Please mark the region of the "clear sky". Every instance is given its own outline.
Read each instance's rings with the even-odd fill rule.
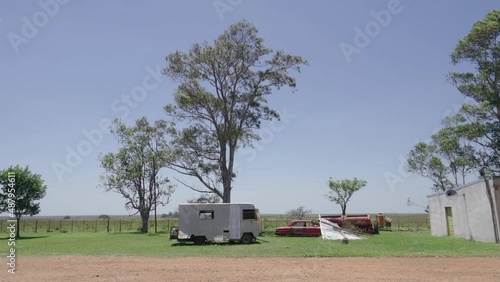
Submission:
[[[473,24],[492,10],[500,8],[499,1],[413,1],[409,0],[351,1],[260,1],[252,0],[180,1],[93,1],[41,0],[37,1],[0,1],[0,89],[1,101],[0,170],[18,164],[42,175],[48,188],[47,196],[41,201],[41,215],[70,215],[127,214],[122,197],[97,187],[102,171],[97,155],[117,151],[116,142],[103,123],[118,116],[130,125],[137,118],[145,116],[150,120],[166,118],[162,107],[171,101],[177,84],[157,73],[166,65],[165,56],[175,50],[187,51],[193,43],[213,40],[231,24],[244,18],[256,26],[268,47],[305,57],[310,63],[297,78],[297,91],[293,94],[288,88],[278,91],[269,99],[270,105],[282,113],[282,122],[262,125],[263,140],[252,149],[242,150],[238,156],[238,172],[232,195],[232,201],[252,202],[264,213],[283,213],[302,204],[316,213],[340,213],[340,208],[325,198],[329,176],[338,179],[358,177],[367,181],[367,186],[353,196],[348,206],[347,213],[362,212],[422,212],[423,208],[406,206],[406,198],[411,197],[422,206],[426,205],[426,195],[431,194],[431,181],[405,172],[403,160],[416,141],[427,140],[440,126],[442,117],[454,112],[465,99],[446,79],[448,72],[461,68],[450,64],[449,56],[458,41],[469,32]],[[160,209],[161,213],[175,210],[178,203],[194,197],[196,193],[179,185],[169,205]]]

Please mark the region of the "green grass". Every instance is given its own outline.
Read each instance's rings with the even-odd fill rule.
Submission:
[[[107,233],[103,232],[91,233],[80,232],[76,233],[25,234],[23,239],[16,240],[17,256],[83,255],[125,255],[159,257],[270,257],[304,257],[313,256],[317,257],[350,256],[382,257],[403,256],[500,256],[500,244],[474,242],[459,238],[439,237],[433,237],[427,232],[382,232],[378,235],[367,236],[367,240],[352,240],[346,245],[338,241],[329,241],[318,238],[286,237],[277,237],[270,235],[259,237],[257,243],[249,245],[233,244],[214,244],[202,246],[197,246],[189,244],[179,246],[176,241],[170,241],[167,234],[155,235],[132,233]],[[0,256],[6,255],[8,250],[7,241],[4,236],[0,241]]]

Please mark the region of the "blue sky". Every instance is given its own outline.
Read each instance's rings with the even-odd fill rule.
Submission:
[[[264,213],[283,213],[302,204],[316,213],[339,213],[340,208],[326,199],[328,177],[339,179],[357,177],[368,181],[367,186],[353,196],[348,206],[347,212],[422,212],[423,208],[406,206],[406,198],[411,197],[423,206],[432,186],[428,180],[405,172],[402,161],[416,142],[427,139],[439,128],[442,117],[455,111],[465,99],[446,79],[448,72],[465,67],[451,65],[449,56],[457,42],[469,32],[473,24],[499,5],[494,1],[319,1],[251,1],[247,0],[185,1],[70,1],[42,0],[38,1],[0,1],[0,94],[2,98],[0,150],[0,170],[12,165],[29,165],[33,172],[41,174],[48,188],[47,196],[41,201],[42,215],[127,214],[122,197],[97,187],[102,173],[97,155],[117,150],[116,142],[103,123],[118,116],[130,124],[143,115],[152,120],[166,118],[162,108],[171,101],[177,84],[156,72],[166,65],[164,57],[175,50],[187,51],[193,43],[213,40],[231,24],[244,18],[256,26],[268,47],[305,57],[310,63],[297,77],[298,89],[294,94],[288,89],[277,90],[268,102],[284,116],[281,122],[262,125],[262,139],[255,148],[242,150],[238,156],[238,176],[234,182],[233,201],[253,202]],[[178,203],[194,197],[195,193],[179,185],[171,203],[158,212],[174,211]],[[346,56],[341,47],[349,45],[357,51]],[[173,172],[165,171],[166,176],[174,176]],[[381,15],[378,23],[374,14]]]

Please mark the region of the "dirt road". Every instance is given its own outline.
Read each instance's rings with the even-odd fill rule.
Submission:
[[[472,257],[458,258],[454,257],[382,258],[205,258],[155,258],[108,256],[56,256],[54,257],[21,257],[18,262],[15,276],[7,272],[6,266],[2,265],[1,281],[117,281],[303,281],[450,281],[500,281],[500,257]]]

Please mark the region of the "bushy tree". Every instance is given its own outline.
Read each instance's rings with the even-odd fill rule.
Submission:
[[[117,153],[109,153],[100,157],[101,165],[106,172],[101,178],[102,187],[107,191],[117,192],[126,199],[125,207],[130,210],[135,210],[134,214],[140,213],[142,223],[141,233],[148,233],[148,222],[151,211],[156,209],[156,205],[166,205],[170,200],[170,196],[175,191],[168,178],[161,175],[160,170],[166,166],[166,161],[170,159],[171,153],[165,139],[169,127],[165,121],[159,121],[151,126],[145,117],[137,120],[135,126],[127,126],[116,119],[112,131],[121,146]]]
[[[39,202],[46,194],[47,187],[39,174],[35,174],[31,172],[28,166],[23,168],[17,165],[4,170],[0,171],[0,183],[1,187],[0,200],[0,211],[9,213],[10,218],[15,218],[17,222],[16,227],[16,238],[20,238],[20,220],[23,215],[33,216],[40,212],[40,204]]]
[[[311,210],[306,209],[304,206],[299,206],[298,208],[294,209],[291,210],[287,212],[287,215],[291,217],[292,218],[296,218],[300,219],[304,218],[307,214],[311,213]]]
[[[221,197],[216,194],[211,194],[205,193],[203,194],[202,194],[198,197],[196,197],[187,201],[189,203],[220,203],[221,201]]]
[[[478,168],[479,162],[476,156],[476,150],[470,144],[464,144],[461,140],[460,134],[456,132],[456,128],[452,127],[445,127],[437,133],[433,135],[431,143],[420,142],[416,144],[409,154],[407,160],[407,167],[408,171],[416,173],[429,179],[433,182],[433,191],[445,191],[454,187],[465,184],[467,175],[475,168]]]
[[[326,197],[331,201],[341,206],[343,216],[346,215],[347,204],[354,193],[355,192],[366,186],[367,182],[363,180],[360,180],[356,178],[352,179],[345,179],[336,181],[330,177],[328,184],[330,190]]]
[[[433,190],[438,191],[442,190],[444,191],[454,187],[447,177],[449,169],[444,165],[442,161],[438,156],[438,151],[436,146],[431,144],[427,144],[424,142],[418,142],[410,152],[407,160],[408,170],[419,174],[430,179],[433,183]]]
[[[177,51],[166,56],[167,64],[163,74],[181,83],[174,94],[175,102],[165,106],[166,114],[178,123],[178,130],[173,134],[175,151],[178,158],[170,166],[179,173],[197,178],[203,187],[199,188],[181,182],[186,186],[198,192],[216,194],[226,203],[231,201],[232,182],[236,175],[234,164],[237,149],[251,144],[259,138],[255,131],[260,127],[262,121],[268,121],[279,118],[279,114],[268,106],[267,97],[275,90],[287,86],[295,89],[296,79],[290,75],[290,71],[300,71],[300,67],[308,62],[298,56],[290,55],[281,50],[275,51],[264,46],[264,40],[258,36],[258,30],[248,21],[241,21],[232,25],[211,44],[207,43],[195,44],[187,53]]]
[[[471,30],[457,45],[451,55],[452,64],[464,63],[473,67],[473,71],[461,73],[457,72],[450,73],[449,79],[463,95],[472,99],[471,103],[464,104],[457,115],[448,118],[447,122],[459,132],[462,138],[474,143],[478,148],[476,156],[481,161],[481,165],[486,166],[496,172],[500,172],[500,10],[495,10],[487,14],[485,18],[475,23]]]
[[[407,162],[409,171],[417,173],[432,180],[434,191],[443,191],[465,183],[467,176],[474,170],[484,166],[495,172],[500,172],[500,10],[494,10],[486,15],[486,17],[475,24],[469,34],[459,41],[451,55],[452,64],[458,64],[465,63],[472,67],[473,71],[465,72],[450,72],[449,79],[463,95],[471,99],[469,103],[464,103],[457,114],[447,117],[443,121],[444,127],[437,134],[433,135],[431,143],[418,143],[410,152]]]

